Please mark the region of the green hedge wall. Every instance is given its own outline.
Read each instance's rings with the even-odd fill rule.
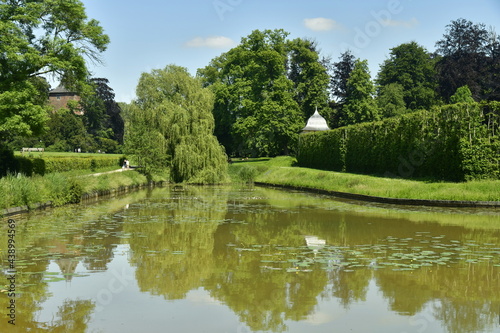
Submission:
[[[471,179],[500,178],[500,102],[491,102],[480,104],[456,104],[437,108],[431,111],[422,111],[371,123],[364,123],[322,132],[311,133],[300,135],[298,161],[300,166],[329,170],[357,173],[379,174],[384,176],[410,178],[428,178],[458,181]]]
[[[58,158],[49,158],[45,159],[46,169],[47,173],[57,172],[61,172],[75,170],[84,170],[88,169],[93,170],[101,168],[109,167],[114,166],[118,167],[121,166],[120,159],[115,156],[111,157],[102,156],[104,157],[97,157],[75,158],[70,157]]]
[[[71,171],[72,170],[95,170],[101,168],[116,166],[117,167],[121,166],[121,159],[114,156],[90,157],[56,157],[34,158],[15,156],[14,170],[10,170],[10,172],[21,173],[28,176],[35,174],[43,175],[47,173]]]

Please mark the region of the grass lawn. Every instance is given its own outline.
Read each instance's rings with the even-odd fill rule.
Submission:
[[[291,157],[279,157],[272,159],[257,159],[238,161],[230,166],[230,175],[234,181],[253,181],[271,184],[294,186],[344,192],[391,198],[444,200],[479,201],[500,201],[500,180],[492,180],[472,181],[460,183],[437,182],[387,178],[365,175],[353,174],[319,170],[306,168],[294,167],[295,159]]]

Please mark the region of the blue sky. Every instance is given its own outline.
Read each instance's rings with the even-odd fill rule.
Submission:
[[[98,19],[111,40],[108,50],[102,55],[103,65],[90,65],[93,76],[107,78],[115,92],[117,101],[130,102],[135,96],[135,88],[141,74],[171,64],[187,67],[193,75],[198,68],[204,67],[215,57],[237,45],[243,37],[248,36],[254,29],[283,29],[290,33],[290,39],[307,37],[317,40],[322,56],[331,56],[335,62],[346,48],[351,49],[356,57],[368,60],[372,76],[376,76],[380,65],[388,56],[391,48],[410,41],[415,41],[430,51],[434,51],[436,41],[442,38],[447,25],[453,20],[461,18],[491,26],[500,34],[500,0],[434,0],[307,0],[183,0],[174,1],[166,0],[123,0],[119,1],[103,0],[83,0],[89,18]]]

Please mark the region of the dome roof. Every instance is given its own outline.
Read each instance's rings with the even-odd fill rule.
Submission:
[[[311,117],[310,117],[308,121],[306,126],[302,129],[302,132],[306,132],[321,131],[329,130],[329,128],[325,119],[318,113],[317,108],[315,112]]]

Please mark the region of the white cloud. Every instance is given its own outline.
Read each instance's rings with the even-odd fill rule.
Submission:
[[[308,18],[304,19],[304,25],[309,29],[315,31],[328,31],[333,30],[340,27],[338,23],[331,19],[324,18],[318,17],[320,18]]]
[[[386,26],[393,27],[397,27],[412,28],[418,25],[419,23],[419,21],[415,18],[410,19],[412,20],[406,21],[388,20],[384,20],[382,24]]]
[[[185,47],[196,48],[200,48],[204,47],[213,48],[228,48],[236,45],[236,43],[231,39],[227,37],[221,36],[211,36],[206,38],[200,37],[196,37],[189,41],[185,43]]]

